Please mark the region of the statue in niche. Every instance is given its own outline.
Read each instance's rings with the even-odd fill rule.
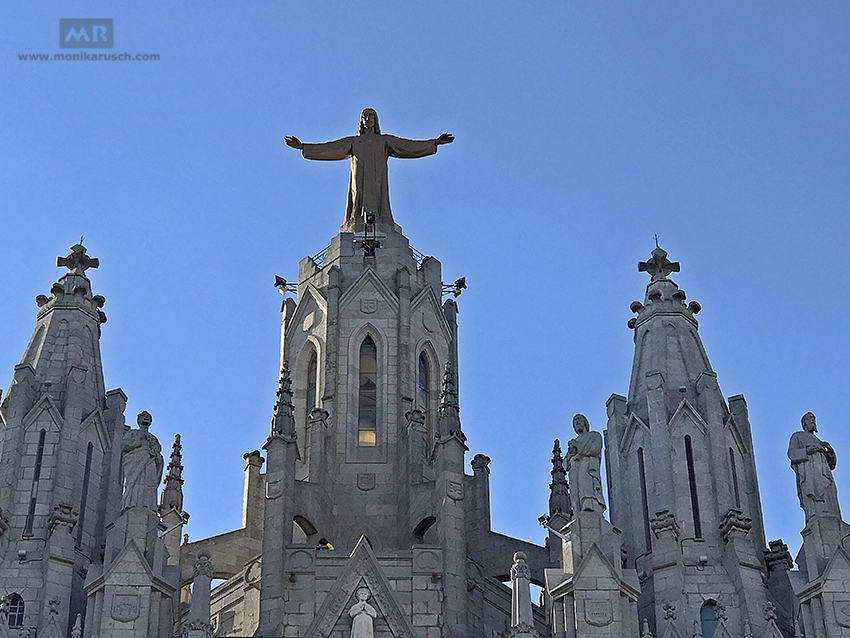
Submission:
[[[303,158],[317,160],[339,160],[351,157],[350,182],[346,210],[345,225],[353,229],[355,221],[365,221],[365,212],[374,212],[379,221],[393,222],[389,201],[387,161],[388,157],[405,158],[418,158],[437,153],[438,145],[451,143],[455,138],[447,132],[437,138],[428,140],[411,140],[381,133],[376,111],[370,108],[362,110],[358,135],[318,144],[304,144],[295,136],[286,136],[285,141],[288,146],[302,151]]]
[[[353,605],[349,611],[349,615],[352,619],[352,625],[351,638],[374,638],[374,619],[377,618],[377,610],[366,602],[370,598],[370,593],[369,589],[362,587],[357,590],[356,594],[358,602]]]
[[[836,467],[836,455],[830,444],[819,439],[815,434],[817,430],[815,414],[808,412],[802,418],[802,431],[795,432],[791,438],[788,451],[788,455],[796,475],[799,501],[805,514],[807,524],[818,515],[825,515],[841,518],[836,486],[831,472]]]
[[[138,429],[126,431],[122,441],[122,464],[124,480],[122,503],[122,508],[144,507],[156,512],[156,493],[162,475],[163,461],[160,444],[155,436],[148,431],[152,420],[151,414],[144,411],[137,416]]]
[[[605,511],[606,507],[602,487],[600,469],[603,441],[600,433],[591,431],[587,418],[581,414],[576,414],[573,420],[573,427],[578,437],[569,441],[566,461],[570,479],[570,486],[573,510],[576,514],[580,511],[593,511],[601,513]]]

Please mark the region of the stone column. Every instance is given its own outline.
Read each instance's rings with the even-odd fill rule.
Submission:
[[[263,522],[263,479],[260,470],[265,461],[257,449],[242,456],[246,463],[244,469],[244,486],[242,528],[262,528]]]
[[[309,466],[309,475],[311,482],[320,482],[324,476],[324,469],[328,463],[325,457],[325,440],[328,427],[329,412],[321,408],[313,408],[310,413],[309,417],[310,439],[310,447],[311,449],[308,460]]]
[[[210,585],[213,573],[209,550],[203,549],[198,553],[193,572],[193,588],[188,619],[184,627],[184,638],[211,638],[212,632],[210,617]]]

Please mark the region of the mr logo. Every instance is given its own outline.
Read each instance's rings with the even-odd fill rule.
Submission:
[[[60,29],[59,40],[60,48],[113,48],[113,19],[60,19]]]

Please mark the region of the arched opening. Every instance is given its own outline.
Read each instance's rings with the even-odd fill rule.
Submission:
[[[692,441],[691,437],[686,435],[684,439],[691,500],[694,531],[695,538],[702,539],[701,520],[699,506],[695,468]]]
[[[737,466],[733,448],[729,447],[729,452],[733,486],[736,508],[740,510],[741,506],[740,491],[738,477]]]
[[[433,526],[436,521],[436,518],[432,516],[428,516],[420,521],[413,530],[414,542],[422,542],[426,533]]]
[[[41,429],[39,433],[39,437],[32,484],[27,517],[23,534],[25,536],[32,536],[35,516],[35,512],[38,495],[39,483],[41,475],[45,445],[46,429]]]
[[[377,411],[377,348],[373,339],[368,335],[361,344],[359,362],[359,391],[358,414],[358,447],[376,447]]]
[[[25,614],[25,605],[23,600],[19,594],[13,593],[9,598],[9,604],[7,620],[8,626],[10,628],[18,628],[23,627]]]
[[[702,607],[700,611],[700,617],[702,637],[705,638],[713,638],[718,622],[715,605],[714,601],[707,601]]]
[[[293,518],[293,535],[292,540],[293,544],[303,544],[312,542],[312,537],[318,533],[316,528],[309,520],[302,516],[298,515]]]
[[[304,463],[308,463],[310,451],[310,416],[313,409],[317,407],[317,381],[318,359],[316,350],[314,348],[309,355],[306,379],[306,395],[304,421],[305,425],[304,444],[302,457]]]
[[[430,447],[431,433],[431,395],[429,385],[429,367],[426,355],[423,351],[418,359],[416,407],[424,416],[424,422],[425,456],[427,460]]]
[[[82,491],[77,528],[77,535],[75,545],[75,549],[80,550],[83,545],[88,494],[91,475],[93,450],[93,443],[89,442],[87,446],[86,460],[85,461]]]
[[[646,481],[644,451],[641,446],[638,450],[638,465],[641,493],[641,503],[642,507],[645,547],[645,552],[650,552],[652,548],[651,541],[651,531],[649,519],[648,495]]]

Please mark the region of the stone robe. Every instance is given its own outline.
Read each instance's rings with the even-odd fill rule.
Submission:
[[[788,455],[796,474],[799,500],[806,516],[806,522],[810,521],[816,514],[825,514],[840,518],[840,511],[837,494],[837,490],[831,471],[835,467],[836,457],[830,447],[828,452],[821,450],[809,453],[807,449],[810,445],[820,449],[826,445],[815,434],[807,431],[799,431],[792,435],[789,446]]]
[[[124,479],[124,485],[122,501],[122,508],[135,507],[146,507],[156,512],[156,498],[157,488],[161,479],[163,464],[160,444],[154,435],[149,432],[138,429],[125,432],[122,443],[122,464]]]
[[[352,617],[352,627],[351,638],[374,638],[373,620],[377,617],[377,611],[369,604],[361,601],[352,606],[348,614]]]
[[[577,515],[579,510],[604,512],[606,508],[602,487],[600,470],[603,441],[600,432],[585,431],[569,442],[567,461],[570,479],[570,488],[574,513]]]
[[[389,201],[387,161],[388,157],[405,158],[418,158],[437,153],[437,140],[413,140],[377,133],[364,133],[359,135],[346,137],[335,141],[317,144],[303,144],[302,154],[304,158],[318,160],[339,160],[351,157],[350,179],[345,221],[345,226],[352,226],[357,218],[364,219],[365,212],[375,212],[378,220],[393,222]]]

